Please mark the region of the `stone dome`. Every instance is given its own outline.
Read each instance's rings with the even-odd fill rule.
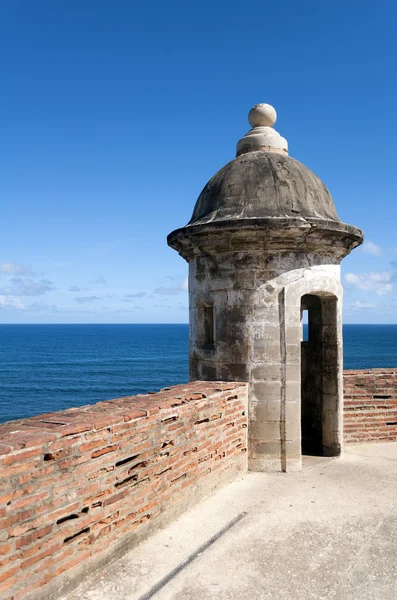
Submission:
[[[250,110],[248,119],[252,128],[237,143],[236,158],[219,170],[206,185],[197,200],[192,217],[187,225],[170,233],[167,239],[169,245],[186,258],[193,250],[195,243],[203,244],[206,235],[208,244],[216,238],[216,232],[233,232],[235,246],[240,243],[235,235],[242,237],[254,231],[258,244],[263,238],[268,246],[274,237],[278,252],[283,247],[303,247],[306,239],[319,253],[338,253],[339,260],[363,241],[363,234],[361,230],[342,222],[338,216],[331,195],[321,180],[306,166],[288,155],[288,142],[273,127],[277,118],[276,110],[269,104],[257,104]],[[217,249],[222,240],[220,236]],[[310,229],[310,236],[305,235]]]
[[[244,152],[218,171],[206,185],[197,200],[189,226],[252,219],[290,219],[340,221],[331,196],[324,184],[311,170],[301,163],[285,154],[261,151]]]

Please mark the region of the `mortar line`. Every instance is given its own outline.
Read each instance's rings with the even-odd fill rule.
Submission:
[[[183,570],[201,555],[206,550],[216,542],[221,537],[248,514],[247,512],[242,512],[233,519],[192,553],[184,560],[180,563],[146,592],[136,600],[149,600],[163,588]]]

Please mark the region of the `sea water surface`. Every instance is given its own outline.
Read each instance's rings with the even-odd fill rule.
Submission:
[[[158,390],[163,387],[188,381],[188,324],[172,325],[0,325],[0,422],[97,402],[106,399]],[[397,325],[344,325],[344,367],[357,369],[381,367],[397,367]]]

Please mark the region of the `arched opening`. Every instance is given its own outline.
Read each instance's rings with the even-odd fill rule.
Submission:
[[[337,327],[337,298],[329,295],[324,296],[308,294],[302,297],[301,304],[302,337],[301,346],[301,432],[302,454],[333,456],[340,454],[339,425],[339,361]],[[307,324],[303,319],[307,310]]]

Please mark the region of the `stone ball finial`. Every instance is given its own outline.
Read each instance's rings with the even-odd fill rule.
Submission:
[[[249,124],[253,127],[263,127],[265,126],[272,127],[275,123],[277,119],[277,114],[275,109],[270,105],[265,103],[261,103],[254,106],[250,111],[248,117]]]
[[[288,145],[287,140],[282,137],[273,127],[277,118],[276,110],[270,104],[261,103],[256,105],[249,111],[248,119],[252,128],[237,144],[237,150],[236,155],[239,156],[244,153],[257,151],[272,152],[288,154]]]

